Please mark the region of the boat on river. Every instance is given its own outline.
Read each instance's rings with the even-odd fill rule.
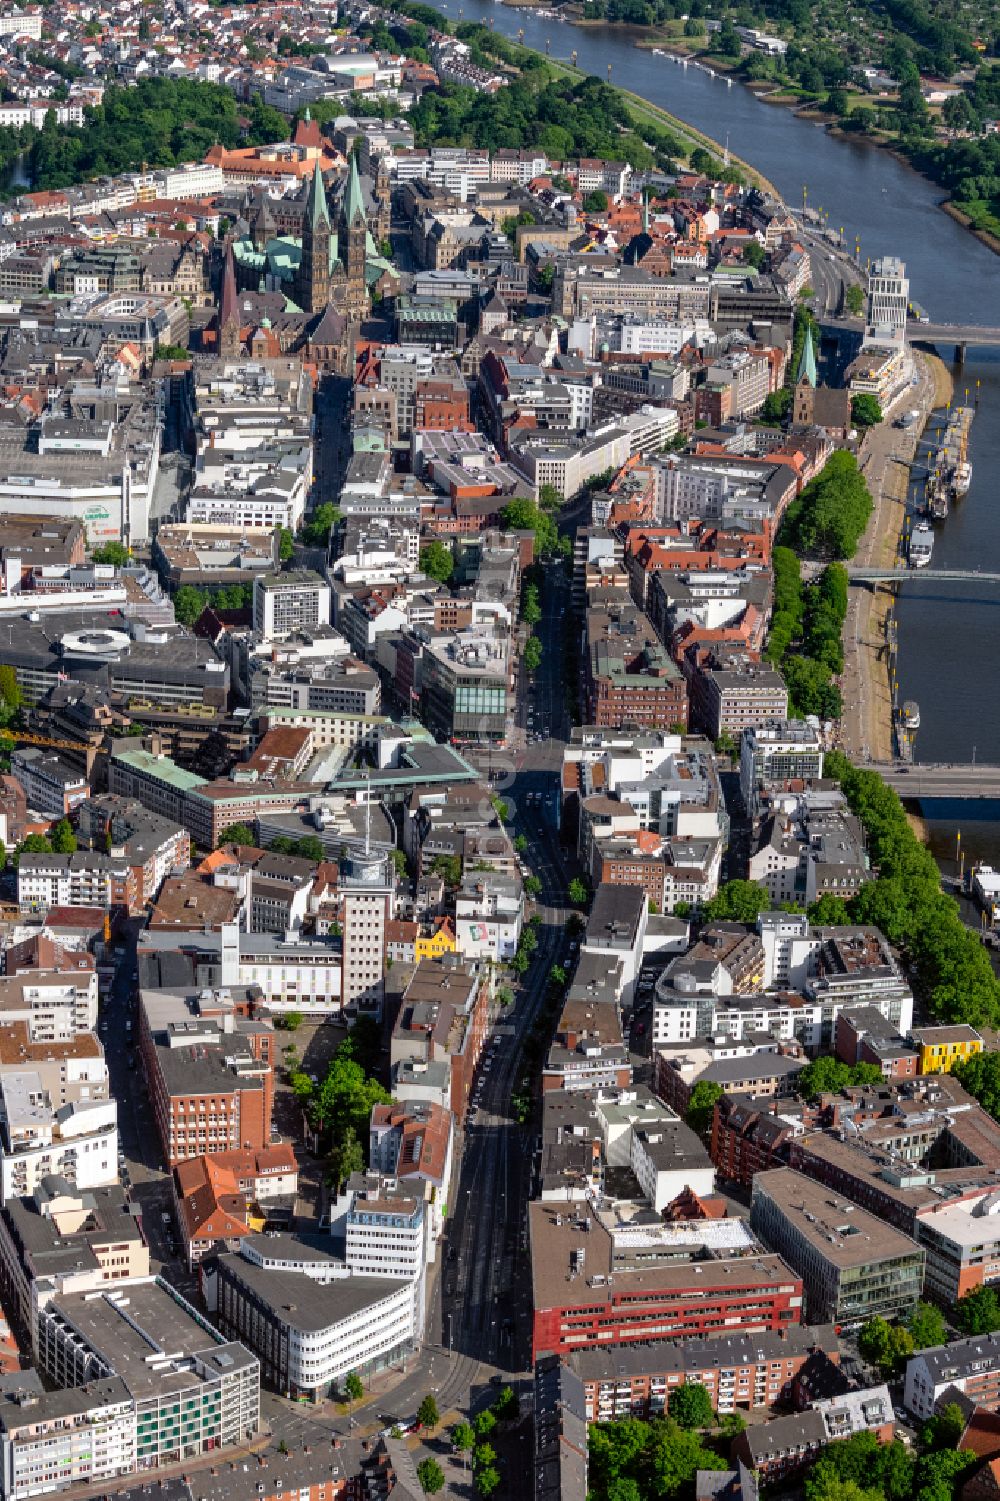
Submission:
[[[934,531],[927,522],[920,522],[914,528],[910,538],[908,553],[910,568],[918,569],[928,566],[931,561],[934,544]]]

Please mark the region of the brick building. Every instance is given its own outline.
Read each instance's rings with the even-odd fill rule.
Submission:
[[[641,1341],[683,1338],[728,1330],[777,1331],[801,1322],[802,1283],[780,1258],[762,1252],[759,1256],[721,1256],[700,1261],[676,1256],[642,1270],[627,1269],[616,1260],[612,1235],[591,1215],[587,1231],[574,1208],[535,1201],[529,1205],[529,1232],[532,1261],[533,1305],[532,1357]]]
[[[592,725],[615,728],[627,723],[658,729],[687,726],[688,712],[687,686],[681,672],[657,636],[646,614],[627,601],[589,610],[586,617],[588,722]]]

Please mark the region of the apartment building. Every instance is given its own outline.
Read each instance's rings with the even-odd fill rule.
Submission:
[[[260,1430],[260,1363],[241,1344],[227,1341],[168,1284],[158,1278],[127,1282],[105,1292],[66,1295],[52,1300],[39,1316],[38,1347],[39,1367],[48,1380],[60,1387],[79,1388],[92,1381],[119,1377],[131,1398],[135,1470],[147,1471],[254,1439]],[[161,1357],[151,1361],[151,1350]]]
[[[17,876],[19,905],[24,913],[43,913],[51,907],[95,907],[107,909],[118,907],[131,911],[137,904],[138,889],[134,871],[124,857],[91,850],[79,850],[72,854],[46,854],[26,853],[19,859]]]
[[[918,1351],[907,1363],[904,1381],[903,1407],[917,1419],[925,1421],[933,1417],[939,1400],[953,1390],[963,1394],[973,1406],[992,1408],[1000,1401],[1000,1333],[990,1333],[952,1341],[947,1345]]]
[[[27,1501],[31,1497],[63,1491],[74,1486],[108,1484],[136,1471],[136,1436],[135,1405],[124,1381],[116,1375],[95,1379],[81,1386],[46,1392],[33,1372],[26,1372],[16,1387],[0,1393],[0,1488],[7,1501]]]
[[[734,1333],[617,1347],[611,1361],[606,1350],[595,1348],[569,1355],[568,1362],[584,1386],[588,1422],[605,1422],[630,1417],[645,1419],[665,1412],[671,1392],[683,1384],[702,1384],[717,1412],[742,1412],[792,1403],[798,1374],[819,1359],[839,1365],[839,1345],[831,1326],[808,1327],[793,1324],[779,1332]]]

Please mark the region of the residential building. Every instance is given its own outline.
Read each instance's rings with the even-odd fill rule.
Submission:
[[[952,1393],[961,1393],[972,1405],[995,1408],[1000,1399],[1000,1331],[951,1341],[946,1345],[922,1350],[913,1355],[907,1363],[904,1381],[903,1405],[907,1411],[919,1420],[925,1421],[933,1417],[940,1400],[951,1400]]]
[[[136,1472],[136,1432],[135,1405],[126,1385],[119,1376],[107,1376],[67,1389],[48,1391],[27,1379],[0,1394],[0,1487],[7,1501],[27,1501],[30,1497],[55,1493],[76,1486],[109,1484]]]
[[[716,1412],[744,1412],[793,1403],[797,1377],[819,1357],[838,1366],[841,1352],[833,1329],[827,1325],[814,1327],[793,1324],[777,1332],[719,1333],[673,1341],[664,1340],[616,1347],[612,1358],[605,1348],[584,1349],[568,1356],[568,1363],[583,1384],[588,1422],[604,1422],[630,1417],[645,1419],[665,1412],[671,1392],[685,1383],[704,1386]]]
[[[58,1387],[79,1388],[90,1382],[118,1377],[132,1400],[134,1432],[134,1469],[144,1472],[255,1439],[260,1427],[260,1365],[241,1344],[227,1341],[167,1283],[158,1278],[127,1282],[105,1292],[66,1295],[52,1300],[39,1314],[39,1368]]]

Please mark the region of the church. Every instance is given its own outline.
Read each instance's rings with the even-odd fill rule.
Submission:
[[[371,231],[388,225],[388,179],[376,181],[374,192],[364,186],[353,156],[333,217],[319,161],[306,181],[304,195],[295,200],[273,200],[265,193],[256,194],[226,251],[217,327],[216,348],[231,357],[243,349],[266,355],[299,351],[323,368],[348,372],[359,327],[371,312],[373,292],[391,296],[398,279],[390,261],[382,256]]]
[[[844,441],[851,426],[850,393],[848,389],[831,387],[819,382],[811,328],[807,328],[795,378],[793,393],[792,422],[794,427],[821,427],[834,441]]]

